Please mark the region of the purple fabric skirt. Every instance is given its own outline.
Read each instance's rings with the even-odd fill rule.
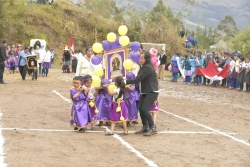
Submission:
[[[128,118],[128,113],[126,105],[124,101],[123,100],[120,104],[121,108],[121,111],[117,112],[116,111],[116,110],[118,106],[119,105],[115,102],[112,103],[110,113],[110,119],[112,122],[116,122],[118,123],[123,122],[120,119],[121,115],[122,116],[124,117],[124,121],[126,121]]]
[[[92,122],[90,111],[88,105],[89,104],[85,101],[80,101],[82,102],[78,102],[72,105],[71,115],[70,124],[71,126],[75,126],[79,128],[85,127],[91,122]]]
[[[150,109],[150,112],[158,112],[159,111],[158,104],[159,103],[153,103],[153,104]]]
[[[191,76],[192,72],[191,74],[191,70],[185,70],[184,72],[184,76]]]
[[[51,63],[49,62],[44,62],[43,64],[43,68],[49,68],[47,69],[51,68]]]
[[[178,73],[179,71],[178,66],[174,67],[176,66],[172,66],[172,73]]]

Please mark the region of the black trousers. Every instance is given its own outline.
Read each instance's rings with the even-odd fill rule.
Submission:
[[[39,65],[39,75],[42,75],[42,63],[38,63]]]
[[[32,79],[33,79],[37,80],[38,70],[37,69],[33,69],[32,72]]]
[[[222,86],[226,86],[227,84],[227,78],[224,78],[222,81]]]
[[[19,66],[19,70],[23,80],[25,80],[27,71],[27,65],[23,66]]]
[[[150,113],[150,109],[154,102],[157,98],[158,97],[158,93],[152,92],[151,93],[143,94],[141,94],[139,101],[139,109],[140,115],[142,122],[143,125],[149,125],[149,127],[152,127],[154,124],[152,117]]]
[[[76,66],[72,66],[72,72],[75,73],[76,73]]]
[[[4,62],[0,62],[0,82],[3,82],[3,75],[5,67],[5,66]]]

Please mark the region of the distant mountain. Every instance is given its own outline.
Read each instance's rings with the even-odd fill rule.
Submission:
[[[246,26],[250,26],[250,0],[236,0],[232,1],[226,0],[195,0],[195,4],[187,6],[187,3],[183,0],[162,0],[166,6],[170,6],[174,14],[178,13],[180,11],[183,15],[188,17],[183,17],[186,22],[189,26],[187,27],[194,29],[198,24],[209,27],[216,27],[220,21],[228,14],[232,16],[235,20],[238,28]],[[125,6],[129,7],[133,6],[143,11],[152,9],[157,4],[158,0],[114,0],[118,6]],[[188,16],[185,10],[188,6],[190,12],[190,16]],[[72,0],[76,2],[80,0]]]
[[[195,4],[193,6],[189,5],[188,7],[191,15],[185,18],[190,22],[203,25],[204,26],[212,27],[216,27],[220,21],[221,20],[228,14],[234,17],[234,18],[237,23],[237,27],[241,28],[245,26],[250,25],[250,0],[237,0],[233,1],[225,0],[195,0]],[[140,9],[145,10],[153,8],[156,4],[157,4],[158,0],[126,0],[128,1],[120,0],[115,0],[118,6],[119,5],[123,5],[127,6],[129,3],[129,5],[138,7]],[[185,9],[187,8],[187,3],[183,0],[163,0],[163,1],[166,6],[170,6],[170,7],[175,14],[179,12],[180,10],[183,14],[183,16],[187,14],[186,13]]]

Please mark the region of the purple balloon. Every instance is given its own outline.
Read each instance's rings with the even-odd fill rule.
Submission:
[[[110,43],[106,40],[102,42],[102,45],[105,51],[107,51],[111,50],[111,48]]]
[[[129,54],[128,57],[128,59],[131,59],[131,54]]]
[[[116,77],[114,77],[113,79],[112,77],[112,82],[115,82],[116,81]]]
[[[140,53],[138,52],[133,52],[132,54],[131,52],[131,57],[132,61],[137,62],[138,64],[140,57]]]
[[[139,51],[140,47],[140,43],[136,41],[132,43],[131,46],[131,50],[135,52]]]
[[[107,79],[102,79],[101,83],[101,87],[102,86],[106,84],[110,84],[110,81]]]
[[[126,79],[129,80],[135,79],[135,74],[131,72],[130,72],[126,74]]]
[[[111,47],[111,50],[116,50],[114,49],[121,48],[115,43],[117,42],[112,42],[110,43]]]
[[[94,58],[93,56],[91,60],[92,64],[97,65],[101,63],[102,61],[102,57],[98,56],[94,56]]]

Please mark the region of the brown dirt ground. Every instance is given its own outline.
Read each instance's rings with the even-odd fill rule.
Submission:
[[[68,166],[77,167],[88,166],[92,167],[101,166],[135,166],[142,167],[147,165],[143,160],[139,158],[115,138],[104,136],[104,133],[87,133],[81,134],[73,132],[59,132],[8,130],[2,130],[3,136],[5,140],[4,148],[5,154],[5,162],[11,167],[43,167],[50,166],[61,167]],[[26,81],[21,80],[20,74],[11,74],[5,73],[4,78],[8,84],[4,85],[0,85],[0,109],[3,114],[1,120],[2,128],[54,129],[63,130],[72,130],[69,126],[69,117],[71,105],[58,96],[53,93],[53,89],[62,94],[64,97],[69,98],[69,91],[71,87],[71,81],[74,74],[64,74],[58,69],[51,69],[48,78],[39,77],[37,81],[32,81],[28,75]],[[250,142],[250,94],[235,91],[224,88],[216,88],[208,86],[196,86],[183,84],[181,80],[177,83],[172,83],[168,80],[160,80],[161,93],[160,98],[160,108],[226,133],[237,133],[231,136]],[[159,134],[149,137],[144,137],[141,135],[130,134],[122,138],[146,157],[162,167],[208,167],[233,167],[237,166],[250,167],[250,147],[219,134],[168,134]],[[212,132],[204,128],[162,112],[157,115],[157,123],[158,131],[173,131]],[[140,129],[141,123],[128,128],[132,131]],[[105,131],[100,127],[96,127],[98,131]],[[118,125],[115,130],[122,130],[122,128]]]

